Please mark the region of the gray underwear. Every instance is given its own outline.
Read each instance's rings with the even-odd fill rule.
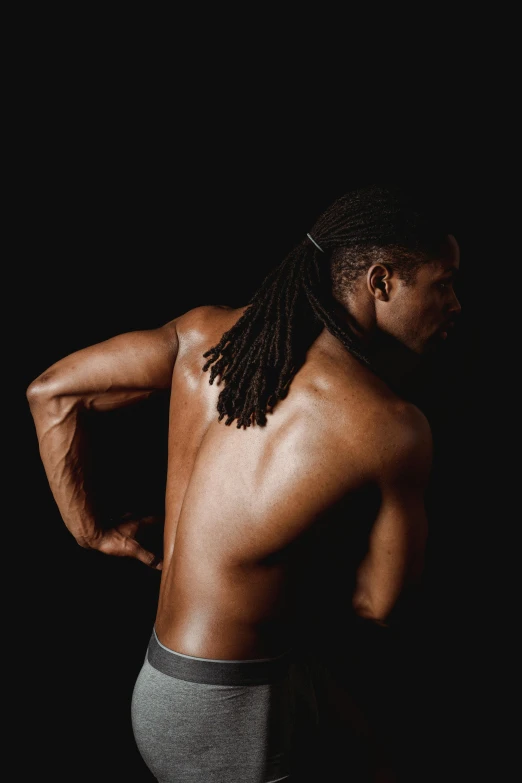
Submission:
[[[295,708],[292,692],[292,661],[289,653],[272,659],[232,661],[197,658],[175,652],[162,645],[153,630],[145,659],[134,686],[131,708],[132,726],[138,749],[147,766],[160,783],[274,783],[278,781],[290,781],[293,727]]]

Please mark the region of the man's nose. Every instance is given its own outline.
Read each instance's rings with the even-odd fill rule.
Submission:
[[[453,300],[450,306],[450,311],[451,313],[456,315],[456,316],[460,315],[461,311],[461,305],[459,301],[455,292],[453,292]]]

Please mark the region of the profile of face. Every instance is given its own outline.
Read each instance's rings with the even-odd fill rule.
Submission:
[[[449,335],[462,309],[454,289],[455,278],[460,266],[460,253],[458,243],[452,235],[448,235],[436,259],[419,267],[413,282],[405,283],[397,274],[392,272],[386,267],[377,265],[368,272],[368,285],[371,286],[376,303],[376,323],[379,328],[399,341],[418,355],[428,352]]]

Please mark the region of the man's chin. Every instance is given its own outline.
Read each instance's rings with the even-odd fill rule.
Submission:
[[[423,355],[431,355],[440,351],[444,346],[445,341],[448,336],[447,332],[436,331],[429,339],[425,341],[422,352]]]

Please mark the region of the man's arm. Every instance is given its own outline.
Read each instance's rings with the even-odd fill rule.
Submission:
[[[356,673],[354,678],[353,699],[371,729],[369,733],[371,750],[375,766],[375,783],[394,783],[401,778],[401,770],[411,766],[410,756],[415,745],[415,732],[423,727],[423,717],[418,711],[417,690],[422,688],[421,634],[415,620],[420,597],[428,528],[424,497],[432,464],[432,441],[430,428],[423,414],[415,408],[406,410],[406,416],[389,428],[383,428],[376,452],[379,456],[377,480],[381,491],[380,508],[370,534],[368,550],[357,572],[356,587],[352,602],[358,619],[351,642],[352,667]]]
[[[80,546],[99,550],[108,554],[134,557],[149,565],[157,565],[154,554],[142,548],[135,538],[137,528],[127,522],[111,530],[105,530],[96,518],[96,510],[88,490],[85,457],[86,435],[84,420],[85,411],[108,411],[135,403],[158,391],[170,389],[178,347],[176,319],[157,329],[129,332],[77,351],[56,362],[30,384],[27,390],[27,398],[34,421],[41,457],[52,493],[65,524]]]
[[[423,572],[428,529],[425,505],[425,495],[432,463],[432,439],[428,422],[418,409],[409,409],[406,416],[390,428],[381,441],[377,480],[381,494],[380,508],[370,534],[368,551],[357,572],[356,587],[352,602],[358,616],[386,625],[394,609],[414,592],[419,585]]]

